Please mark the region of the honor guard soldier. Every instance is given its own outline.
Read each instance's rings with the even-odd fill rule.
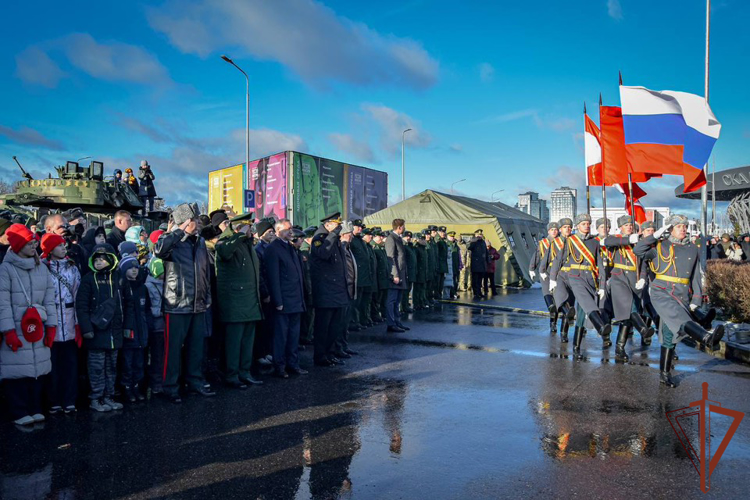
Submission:
[[[550,222],[547,226],[548,236],[540,240],[537,250],[532,255],[529,267],[529,271],[532,281],[536,279],[537,273],[539,273],[539,280],[542,286],[543,296],[546,305],[550,315],[550,332],[553,336],[557,334],[557,325],[558,311],[554,301],[552,294],[549,289],[549,275],[545,273],[543,279],[540,269],[543,259],[550,257],[550,247],[554,245],[559,233],[559,226],[557,222]],[[558,247],[562,248],[561,240]],[[553,260],[555,255],[552,255]]]
[[[650,286],[651,301],[660,318],[660,338],[661,342],[660,369],[660,383],[670,387],[677,387],[671,379],[670,372],[676,343],[684,337],[689,337],[698,343],[712,350],[719,349],[719,342],[724,334],[724,326],[720,325],[711,333],[702,325],[695,321],[694,314],[702,303],[702,272],[700,266],[699,248],[691,242],[687,232],[688,218],[682,215],[675,214],[668,218],[666,226],[639,240],[634,249],[635,255],[649,262],[650,270],[655,274]]]
[[[553,262],[550,274],[550,289],[555,290],[559,272],[567,270],[567,283],[575,299],[593,326],[602,337],[608,336],[611,331],[611,325],[604,321],[597,304],[597,294],[599,279],[597,263],[597,255],[599,251],[599,242],[590,234],[591,218],[589,214],[581,214],[576,217],[577,233],[567,237],[562,251],[558,254]],[[580,330],[575,332],[574,339],[574,354],[578,360],[583,358],[580,349],[583,335]]]
[[[653,280],[654,276],[650,269],[647,261],[640,259],[639,264],[639,279],[635,287],[641,289],[641,301],[644,320],[648,327],[658,327],[659,321],[659,317],[652,305],[650,297],[649,284]],[[653,235],[656,229],[654,223],[650,221],[646,221],[641,226],[641,238]],[[642,339],[642,346],[649,346],[651,343],[651,339]],[[675,352],[674,359],[678,359]]]
[[[612,267],[612,253],[603,244],[604,239],[608,236],[611,228],[609,220],[604,218],[598,218],[596,224],[598,235],[596,237],[600,244],[600,249],[598,265],[601,277],[601,281],[608,284],[610,278]],[[599,301],[599,309],[605,314],[605,318],[612,318],[614,314],[608,285],[605,290],[605,298]],[[611,341],[609,341],[602,347],[607,348],[611,346]]]
[[[614,314],[614,320],[619,326],[616,349],[616,358],[623,361],[629,360],[625,350],[626,340],[634,327],[638,330],[642,339],[650,339],[655,331],[648,327],[640,314],[640,303],[643,283],[639,283],[639,260],[633,252],[633,247],[639,239],[638,235],[633,233],[634,225],[631,215],[622,215],[617,221],[620,231],[620,235],[611,235],[604,239],[603,245],[610,251],[613,265],[609,282],[610,293]],[[603,295],[600,290],[600,297]]]
[[[362,303],[369,305],[371,298],[369,291],[372,285],[373,278],[372,267],[370,260],[375,258],[369,245],[365,242],[363,231],[367,228],[361,219],[356,219],[352,222],[353,228],[353,236],[350,245],[350,249],[354,257],[357,268],[357,296],[354,303],[349,328],[355,331],[365,328],[370,315],[363,311]]]
[[[563,315],[560,331],[561,337],[561,343],[567,343],[569,327],[574,318],[575,312],[575,299],[571,291],[568,283],[567,270],[559,269],[559,289],[554,289],[548,285],[550,294],[552,293],[557,312]],[[559,253],[561,253],[565,245],[566,238],[571,235],[573,221],[569,218],[562,218],[557,224],[559,227],[559,234],[552,242],[540,264],[540,278],[544,281],[549,281],[552,264]]]

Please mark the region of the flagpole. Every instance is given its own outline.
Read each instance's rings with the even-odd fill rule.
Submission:
[[[591,212],[590,187],[589,182],[589,178],[588,165],[586,165],[586,156],[584,152],[584,162],[586,185],[586,191],[587,209],[587,213],[590,214]],[[587,111],[585,101],[584,103],[584,150],[585,152],[585,132],[586,122],[585,120]]]
[[[713,158],[712,181],[712,228],[714,232],[716,230],[715,221],[716,210],[715,187],[715,154]]]
[[[633,227],[635,230],[635,210],[633,194],[633,188],[631,167],[628,163],[628,184],[629,192],[626,196],[626,206],[627,208],[628,198],[630,202],[630,211],[631,219],[633,222]],[[618,71],[619,86],[623,85],[621,70],[619,73]]]
[[[603,154],[602,155],[602,196],[603,206],[602,204],[603,212],[603,217],[605,220],[605,228],[610,227],[609,221],[607,215],[606,192],[606,184],[605,167],[605,163]],[[601,108],[602,104],[602,96],[600,92],[599,101],[599,108]],[[600,118],[600,125],[601,123],[601,109],[599,109]],[[603,153],[603,147],[601,152]]]
[[[710,0],[706,0],[706,38],[705,61],[705,98],[707,105],[709,101],[709,65],[710,43]],[[705,183],[701,189],[701,200],[702,204],[701,213],[701,228],[703,236],[707,238],[707,187]],[[706,163],[703,168],[705,177],[707,178],[708,166]]]

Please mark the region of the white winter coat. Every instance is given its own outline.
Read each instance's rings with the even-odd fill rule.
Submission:
[[[13,352],[6,344],[4,340],[0,344],[0,379],[37,378],[51,372],[50,349],[45,346],[42,339],[34,343],[28,343],[21,333],[21,319],[29,306],[20,283],[20,279],[32,303],[44,308],[47,318],[44,325],[55,327],[57,323],[54,288],[51,276],[47,267],[41,262],[38,266],[33,258],[21,258],[10,248],[0,266],[0,332],[15,330],[22,345],[17,352]]]
[[[54,287],[57,318],[57,328],[55,342],[62,342],[69,341],[75,339],[75,325],[77,324],[76,311],[74,301],[81,282],[81,276],[79,271],[74,262],[68,258],[63,260],[50,260],[47,264],[49,267]]]

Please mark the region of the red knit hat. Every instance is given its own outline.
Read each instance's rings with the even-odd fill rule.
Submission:
[[[165,232],[162,230],[156,230],[152,232],[151,231],[149,238],[151,242],[151,243],[156,244],[158,240],[158,238]]]
[[[42,258],[47,258],[50,253],[58,246],[65,243],[65,239],[63,237],[53,233],[45,233],[41,239],[41,247],[43,251]]]
[[[5,233],[7,236],[12,250],[17,253],[27,244],[34,239],[34,235],[24,224],[15,223],[10,226]]]

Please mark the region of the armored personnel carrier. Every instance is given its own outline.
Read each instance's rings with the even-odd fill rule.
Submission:
[[[92,222],[96,223],[109,218],[118,210],[127,210],[137,219],[142,220],[149,227],[167,221],[169,215],[165,212],[150,212],[147,217],[137,217],[143,208],[140,198],[127,184],[115,180],[113,176],[104,177],[104,162],[92,161],[88,167],[81,167],[77,162],[68,161],[65,166],[54,167],[58,176],[42,179],[36,179],[26,172],[14,156],[24,178],[15,184],[15,192],[0,196],[0,209],[10,209],[14,211],[30,207],[35,209],[37,220],[42,215],[54,212],[62,213],[79,207]]]

